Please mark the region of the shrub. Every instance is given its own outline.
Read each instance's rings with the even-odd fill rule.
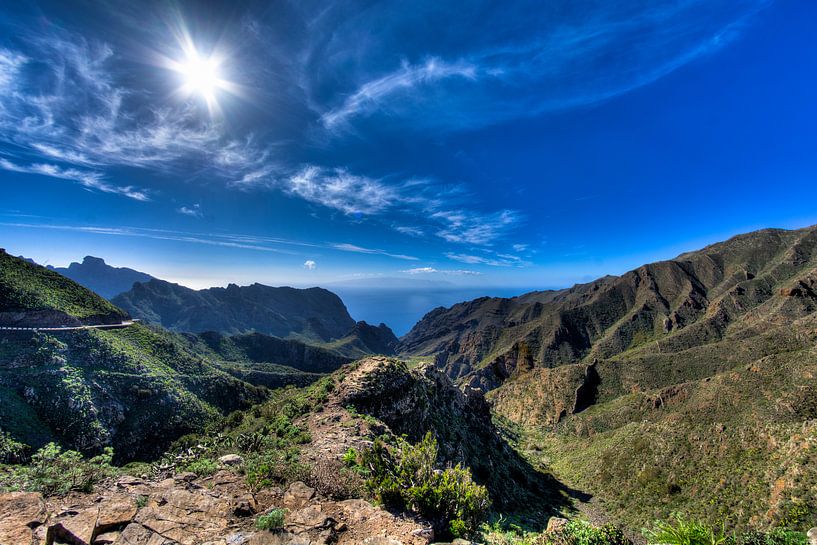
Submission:
[[[32,455],[30,465],[12,466],[11,472],[4,479],[3,487],[11,489],[37,491],[46,496],[66,494],[71,491],[89,492],[94,484],[114,473],[114,468],[110,466],[113,455],[112,448],[106,448],[102,454],[87,460],[78,452],[69,450],[64,452],[56,443],[50,443]]]
[[[285,509],[273,509],[265,514],[259,516],[256,520],[256,528],[260,530],[265,530],[270,531],[279,530],[283,528],[284,525]]]
[[[493,524],[484,524],[481,529],[483,541],[489,545],[632,545],[631,541],[615,526],[608,524],[598,527],[592,525],[582,520],[576,519],[570,521],[563,527],[557,531],[543,533],[526,531],[518,525],[514,524],[500,516]]]
[[[16,441],[8,434],[0,430],[0,463],[4,464],[13,463],[23,463],[28,461],[31,450],[29,446]]]
[[[245,464],[245,477],[248,485],[253,492],[276,484],[290,482],[298,480],[306,480],[308,476],[308,468],[299,462],[299,452],[295,447],[285,450],[268,451],[263,454],[248,459]]]
[[[807,545],[808,539],[805,533],[790,530],[782,528],[776,528],[768,532],[750,531],[729,535],[726,541],[727,545]]]
[[[490,502],[486,488],[473,482],[469,470],[459,465],[440,470],[435,467],[438,449],[436,441],[429,432],[419,444],[413,445],[402,439],[398,439],[396,448],[390,449],[379,439],[361,454],[362,465],[368,476],[365,485],[384,504],[401,509],[415,512],[430,520],[438,533],[458,537],[473,531],[488,509]]]
[[[554,542],[558,543],[560,542],[566,545],[630,545],[631,541],[627,538],[619,528],[611,524],[606,524],[597,527],[578,519],[572,519],[558,535]]]
[[[363,480],[358,472],[351,468],[347,467],[340,460],[320,458],[311,466],[306,482],[323,495],[339,500],[358,498],[364,495],[365,488]]]
[[[201,458],[191,463],[186,466],[187,471],[194,472],[197,476],[202,477],[210,476],[216,472],[218,468],[218,463],[210,458]]]
[[[710,527],[697,521],[687,519],[680,515],[676,515],[673,521],[657,521],[652,529],[645,530],[644,534],[650,545],[720,545],[727,541],[723,531],[716,531]]]

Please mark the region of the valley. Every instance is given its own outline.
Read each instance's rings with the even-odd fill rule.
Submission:
[[[641,530],[680,514],[710,527],[728,526],[737,545],[750,545],[748,533],[780,528],[802,532],[817,524],[817,381],[817,226],[794,231],[761,230],[626,273],[561,290],[534,292],[511,298],[481,298],[430,311],[401,339],[386,326],[353,321],[340,298],[326,290],[236,286],[196,291],[153,278],[107,300],[51,270],[0,252],[0,441],[0,488],[45,494],[25,497],[41,519],[24,534],[27,543],[103,543],[97,537],[113,530],[115,543],[371,543],[382,531],[401,544],[469,536],[493,543],[548,542],[557,535],[547,522],[590,514],[595,524],[585,531],[621,532],[605,539],[641,541]],[[111,526],[91,527],[87,538],[71,533],[75,518],[51,506],[53,492],[35,469],[49,447],[53,464],[68,450],[78,451],[95,483],[118,483],[118,495],[102,502],[137,502],[134,512]],[[162,529],[163,506],[179,494],[223,487],[225,501],[184,496],[186,502],[206,502],[221,523],[205,528],[184,519],[173,532]],[[287,507],[279,533],[259,532],[252,521]],[[70,485],[56,495],[75,502],[78,514],[89,510],[87,491]],[[430,481],[405,497],[404,471]],[[363,527],[356,518],[362,508],[379,527]],[[361,498],[376,500],[378,507],[350,506]],[[107,452],[109,462],[91,461]]]

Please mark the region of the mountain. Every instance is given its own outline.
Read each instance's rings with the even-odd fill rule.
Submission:
[[[86,256],[81,263],[73,262],[67,267],[56,267],[48,266],[48,268],[78,283],[104,297],[110,299],[120,293],[130,290],[135,282],[148,282],[153,278],[151,275],[128,268],[108,266],[103,259],[91,256]]]
[[[437,367],[464,386],[485,390],[494,414],[517,439],[517,447],[534,463],[545,464],[570,485],[595,494],[608,514],[634,529],[654,519],[677,511],[713,523],[726,520],[732,527],[813,526],[817,521],[817,450],[817,385],[817,226],[798,230],[767,229],[739,236],[669,260],[645,265],[616,278],[611,276],[567,289],[532,293],[510,299],[484,298],[432,311],[403,338],[397,349],[405,356],[431,358]]]
[[[39,325],[56,325],[109,324],[118,323],[127,318],[127,313],[116,307],[101,297],[57,273],[46,269],[29,261],[12,256],[0,248],[0,326],[31,327]]]
[[[247,407],[266,398],[267,391],[237,379],[220,368],[217,360],[199,355],[183,337],[155,328],[134,324],[120,329],[83,329],[47,332],[29,331],[0,331],[0,439],[6,436],[35,449],[51,441],[89,453],[99,452],[104,446],[113,446],[118,460],[148,459],[163,451],[174,439],[186,433],[199,430],[221,414]],[[0,252],[0,324],[18,327],[42,327],[68,325],[119,324],[127,314],[96,294],[53,271]]]
[[[800,301],[807,313],[816,283],[813,256],[817,227],[794,231],[769,229],[739,236],[696,252],[684,254],[675,259],[642,266],[619,277],[610,276],[562,290],[535,292],[512,298],[483,298],[431,311],[402,339],[397,351],[411,355],[435,356],[437,363],[453,377],[487,390],[497,386],[518,368],[550,367],[597,358],[609,358],[645,343],[661,340],[662,346],[689,347],[721,338],[735,319],[749,316],[765,305],[788,302],[786,309]]]
[[[325,342],[345,336],[356,325],[338,296],[322,288],[297,289],[288,287],[271,287],[259,284],[240,287],[232,283],[226,288],[214,288],[194,290],[172,283],[154,279],[148,282],[135,284],[130,291],[120,294],[112,300],[116,305],[130,313],[133,317],[177,331],[192,332],[216,331],[229,334],[257,332],[284,338],[289,337],[319,342]]]

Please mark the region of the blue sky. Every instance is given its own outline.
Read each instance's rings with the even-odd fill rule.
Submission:
[[[460,286],[538,288],[562,286],[626,270],[756,228],[817,224],[814,190],[817,171],[817,3],[804,1],[734,0],[506,2],[226,2],[136,2],[24,3],[0,8],[0,247],[58,266],[90,254],[194,287],[254,282],[301,285],[359,282],[381,285],[420,279]],[[190,78],[190,63],[210,63],[213,90]]]

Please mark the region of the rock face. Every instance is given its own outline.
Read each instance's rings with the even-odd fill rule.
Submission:
[[[108,299],[131,289],[136,282],[148,282],[153,278],[151,275],[128,268],[108,266],[103,259],[91,256],[86,256],[81,263],[73,262],[67,267],[56,267],[48,266],[48,268],[80,284],[94,292]]]
[[[672,349],[688,348],[722,338],[732,322],[764,311],[781,319],[794,319],[812,311],[817,302],[813,286],[817,285],[817,226],[795,231],[771,229],[743,235],[670,260],[642,266],[619,277],[606,277],[565,290],[536,292],[509,299],[483,298],[430,312],[401,340],[397,351],[405,355],[435,356],[437,366],[458,381],[486,390],[494,389],[510,377],[535,367],[553,367],[596,358],[605,360],[644,344],[657,341]]]
[[[77,494],[61,499],[44,500],[39,494],[29,493],[0,494],[0,545],[51,545],[57,543],[70,543],[74,545],[286,545],[310,545],[374,543],[385,538],[406,545],[426,545],[431,537],[424,526],[408,518],[401,518],[361,500],[331,501],[299,481],[294,483],[284,492],[274,490],[252,495],[241,477],[228,471],[221,471],[210,478],[189,480],[178,478],[155,482],[125,476],[92,494]],[[255,530],[256,515],[274,507],[287,508],[284,530],[276,532]]]
[[[194,332],[214,331],[232,334],[251,332],[258,332],[283,338],[296,337],[323,342],[343,337],[355,324],[340,298],[330,291],[320,288],[298,289],[287,287],[271,287],[259,284],[240,287],[232,283],[226,288],[211,288],[197,291],[175,284],[155,279],[148,282],[135,284],[131,290],[114,298],[113,302],[136,317],[177,331]]]

